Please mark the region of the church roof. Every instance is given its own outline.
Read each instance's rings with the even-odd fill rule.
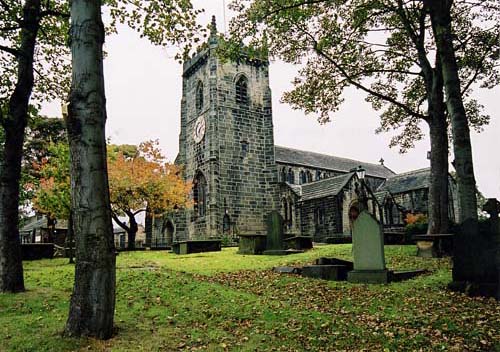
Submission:
[[[381,184],[377,191],[388,191],[394,194],[402,193],[410,191],[424,188],[428,188],[430,183],[430,168],[424,168],[392,176],[386,179],[383,184]]]
[[[277,163],[281,163],[292,164],[341,172],[347,172],[361,165],[366,171],[366,175],[385,179],[394,175],[395,173],[391,170],[383,165],[368,163],[350,159],[333,156],[312,152],[299,150],[275,145],[275,159]]]
[[[332,195],[338,195],[339,193],[354,175],[355,174],[351,172],[340,176],[332,177],[317,181],[301,185],[302,191],[302,195],[301,200],[308,200],[313,199],[320,198]]]

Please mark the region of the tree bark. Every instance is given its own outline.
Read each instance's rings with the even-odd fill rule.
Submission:
[[[74,263],[74,250],[73,248],[74,244],[74,240],[73,219],[73,211],[72,208],[69,212],[68,223],[67,233],[65,247],[67,248],[67,252],[66,255],[67,255],[69,259],[69,263],[72,264]]]
[[[112,337],[115,302],[115,270],[116,262],[113,237],[107,173],[105,127],[106,118],[102,47],[104,40],[104,29],[101,17],[101,2],[97,0],[72,0],[71,5],[71,46],[73,67],[68,120],[68,133],[70,145],[73,222],[76,240],[76,255],[75,280],[65,332],[69,336],[93,336],[103,340]]]
[[[429,199],[428,234],[448,233],[449,228],[448,205],[449,207],[448,192],[448,146],[447,123],[443,113],[441,119],[437,118],[430,121],[429,126],[431,146],[431,158],[430,162],[431,166],[430,174]]]
[[[443,85],[440,62],[437,59],[436,67],[431,70],[431,76],[428,81],[427,92],[429,122],[429,130],[431,146],[431,158],[430,162],[431,166],[430,174],[429,199],[428,234],[447,233],[449,228],[448,206],[449,208],[448,189],[448,124],[445,113],[446,107],[444,102]]]
[[[454,165],[457,176],[458,195],[459,203],[459,223],[462,223],[469,219],[477,221],[477,209],[476,186],[473,167],[472,150],[468,122],[462,98],[458,68],[453,43],[453,36],[451,24],[451,7],[454,1],[450,0],[437,1],[425,0],[424,2],[429,9],[432,27],[440,60],[446,94],[446,105],[451,120],[453,143],[453,147],[455,159]]]
[[[24,285],[18,223],[19,213],[19,186],[23,145],[24,139],[24,133],[28,118],[28,106],[34,82],[33,71],[33,62],[35,46],[40,23],[40,0],[26,0],[23,9],[23,24],[20,35],[20,43],[18,55],[17,81],[14,91],[9,100],[7,116],[1,120],[5,133],[5,137],[0,164],[0,292],[17,292],[24,291]]]

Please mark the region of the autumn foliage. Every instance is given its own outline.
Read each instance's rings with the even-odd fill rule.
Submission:
[[[142,212],[148,211],[154,214],[158,214],[175,209],[182,208],[190,205],[189,194],[192,186],[181,178],[181,169],[176,165],[169,163],[160,151],[157,140],[144,142],[138,146],[132,145],[108,145],[108,174],[111,205],[115,222],[128,232],[129,238],[129,247],[133,247],[137,228],[136,216]],[[67,144],[59,143],[50,146],[50,157],[45,158],[40,166],[40,173],[42,177],[34,201],[35,209],[53,218],[68,219],[71,203],[70,197],[69,150]],[[122,216],[128,217],[128,222],[123,221]]]
[[[428,222],[427,216],[423,214],[419,213],[415,214],[409,213],[406,216],[405,221],[407,225],[419,224],[423,224]]]
[[[188,206],[188,196],[191,186],[182,180],[180,168],[174,164],[168,163],[158,148],[158,140],[140,143],[139,147],[133,146],[116,146],[112,145],[108,147],[108,170],[111,201],[114,210],[123,212],[127,210],[135,211],[148,208],[152,213],[160,213],[177,208]]]

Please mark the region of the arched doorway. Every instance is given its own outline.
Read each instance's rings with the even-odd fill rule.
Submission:
[[[226,237],[227,236],[231,235],[231,222],[230,218],[228,214],[225,214],[223,218],[223,233]]]
[[[165,244],[166,246],[170,246],[172,245],[174,236],[175,228],[172,222],[173,221],[168,220],[166,224],[164,234]]]

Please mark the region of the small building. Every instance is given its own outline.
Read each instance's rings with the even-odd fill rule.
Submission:
[[[34,215],[27,220],[25,225],[20,228],[20,237],[21,243],[54,243],[59,246],[64,246],[66,238],[68,226],[67,220],[55,219],[49,222],[45,215]]]

